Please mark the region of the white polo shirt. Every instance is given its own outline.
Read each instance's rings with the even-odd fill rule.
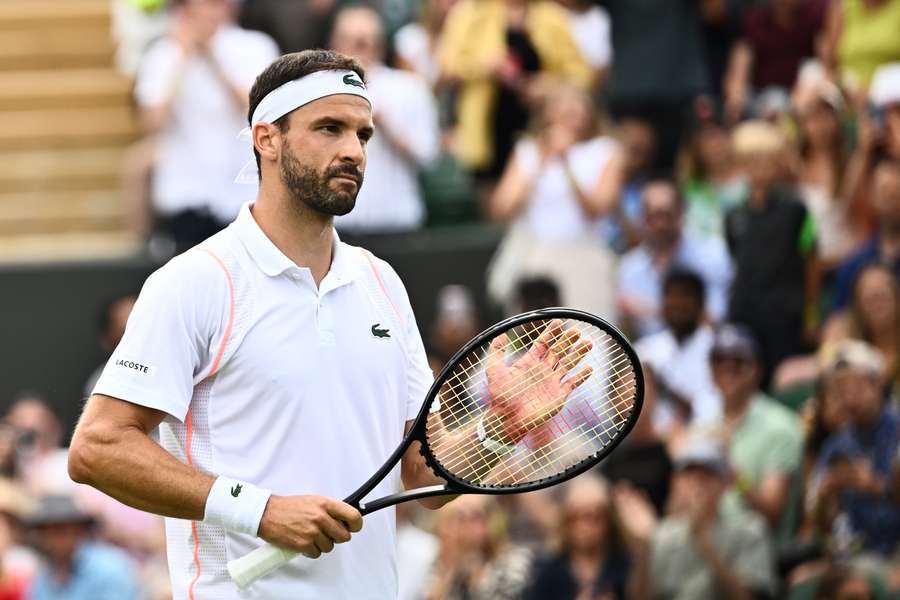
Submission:
[[[320,494],[342,499],[354,491],[378,469],[401,441],[405,422],[415,417],[433,380],[404,286],[389,265],[358,248],[340,242],[336,235],[332,266],[317,290],[310,270],[296,266],[262,233],[246,204],[230,227],[162,267],[148,278],[128,322],[125,334],[93,391],[163,411],[168,415],[160,426],[161,444],[179,459],[206,472],[245,480],[283,495]],[[260,539],[201,523],[167,518],[168,557],[175,599],[381,599],[397,597],[394,510],[386,509],[365,517],[363,531],[316,562],[302,557],[241,593],[227,575],[226,562],[263,544]],[[372,492],[376,498],[400,489],[399,468]]]

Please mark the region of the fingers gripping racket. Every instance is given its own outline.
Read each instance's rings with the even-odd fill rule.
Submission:
[[[553,308],[521,314],[498,323],[467,343],[440,372],[407,436],[379,470],[345,501],[364,515],[401,502],[439,495],[468,493],[497,494],[525,492],[564,482],[600,462],[630,432],[639,414],[644,392],[641,366],[632,347],[616,328],[596,316],[576,310]],[[361,501],[396,466],[413,442],[419,441],[427,465],[447,483],[409,490],[367,502]],[[294,558],[296,553],[269,544],[227,564],[233,580],[243,589]]]

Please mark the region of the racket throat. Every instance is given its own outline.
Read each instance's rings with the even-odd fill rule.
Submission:
[[[434,485],[405,491],[365,503],[360,502],[357,506],[361,513],[364,515],[404,502],[442,495],[451,495],[457,493],[447,489],[445,484]]]

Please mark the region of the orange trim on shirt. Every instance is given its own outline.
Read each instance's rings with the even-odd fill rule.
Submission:
[[[232,332],[234,317],[234,289],[232,276],[225,264],[216,254],[206,248],[197,248],[209,254],[215,260],[225,273],[229,294],[229,312],[224,334],[209,371],[208,378],[216,374],[225,350]],[[201,575],[202,570],[199,554],[199,538],[196,521],[191,521],[192,536],[194,543],[193,556],[196,572],[188,587],[188,600],[195,600],[194,588]],[[185,418],[186,434],[185,444],[187,465],[193,465],[191,450],[193,431],[192,409],[189,409]]]
[[[368,250],[362,249],[363,253],[368,261],[370,266],[381,289],[388,301],[392,309],[403,327],[406,327],[405,319],[401,315],[388,292],[370,252]]]

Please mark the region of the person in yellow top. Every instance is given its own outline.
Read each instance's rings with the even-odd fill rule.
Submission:
[[[564,10],[554,2],[543,0],[461,0],[448,14],[438,53],[442,76],[460,84],[457,107],[456,154],[464,165],[482,175],[498,176],[515,142],[515,134],[527,126],[529,106],[537,94],[541,82],[554,77],[587,89],[591,85],[592,71],[573,39]]]

